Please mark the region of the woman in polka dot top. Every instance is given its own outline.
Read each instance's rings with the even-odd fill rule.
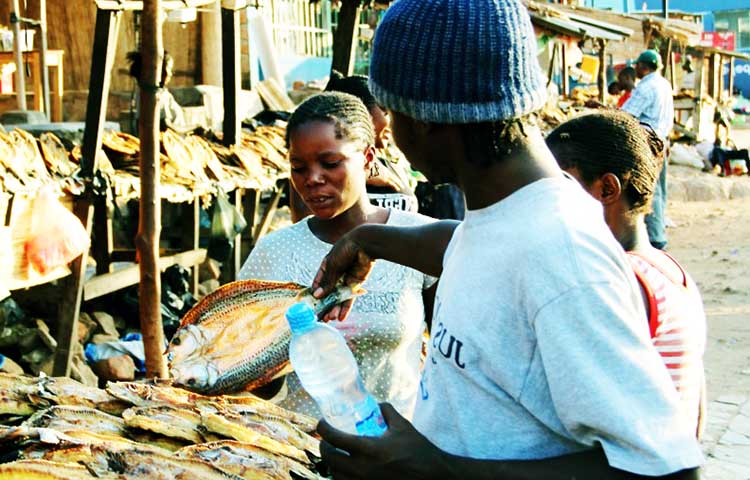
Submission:
[[[435,220],[418,214],[372,205],[367,198],[366,182],[375,158],[373,126],[367,109],[357,97],[338,92],[328,92],[310,98],[300,105],[289,120],[287,131],[292,186],[313,214],[291,226],[276,231],[260,239],[238,275],[239,279],[260,279],[295,282],[310,285],[322,260],[336,241],[355,227],[367,223],[407,226],[423,225]],[[412,417],[419,382],[422,335],[425,329],[425,303],[430,305],[436,279],[409,268],[389,262],[378,261],[363,286],[368,292],[357,299],[347,320],[335,325],[345,337],[357,360],[366,387],[380,401],[389,401],[403,416]],[[290,374],[286,379],[287,393],[280,405],[299,412],[320,416],[316,404],[300,385],[296,375]]]

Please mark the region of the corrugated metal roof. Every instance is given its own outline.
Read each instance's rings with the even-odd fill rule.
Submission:
[[[588,38],[620,41],[634,34],[633,30],[606,22],[593,19],[582,15],[570,13],[558,10],[548,4],[541,4],[534,2],[528,2],[529,12],[533,24],[539,28],[559,34],[576,38],[583,40]]]

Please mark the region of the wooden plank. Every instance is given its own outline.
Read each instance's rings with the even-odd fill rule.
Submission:
[[[137,284],[139,280],[139,265],[135,264],[106,274],[93,277],[86,282],[83,288],[83,300],[88,301],[128,287]],[[204,262],[206,258],[206,249],[196,249],[169,256],[161,257],[158,262],[159,271],[163,271],[174,265],[180,265],[185,268],[191,268]]]
[[[241,67],[240,44],[240,15],[238,11],[221,8],[222,34],[222,55],[224,119],[223,124],[224,132],[223,143],[227,146],[235,145],[238,141],[241,131],[241,120],[238,114],[239,93],[241,89]]]
[[[598,42],[599,68],[598,77],[597,81],[599,93],[599,101],[603,104],[606,100],[607,93],[606,70],[606,48],[607,42],[603,39],[599,39]]]
[[[253,232],[253,239],[255,244],[263,236],[266,234],[276,213],[279,201],[288,185],[288,183],[285,179],[277,184],[277,189],[264,214],[262,219]]]
[[[143,8],[144,1],[128,0],[96,0],[96,4],[99,9],[112,11],[133,10],[139,11],[144,9]],[[190,7],[197,7],[206,6],[214,3],[218,0],[161,0],[161,5],[165,10],[169,10]]]
[[[569,69],[567,50],[567,46],[564,42],[561,45],[562,71],[561,77],[562,81],[562,90],[561,95],[566,98],[569,94],[569,78],[568,67]]]
[[[82,148],[81,175],[85,178],[92,178],[97,167],[96,162],[97,153],[101,147],[103,127],[106,119],[108,94],[111,78],[111,72],[115,56],[117,39],[121,17],[121,12],[99,10],[97,13],[92,56],[91,69],[85,128]]]
[[[334,34],[333,45],[332,69],[339,71],[345,76],[349,76],[353,74],[356,54],[359,23],[359,19],[361,11],[360,0],[343,0],[338,18],[338,24]]]
[[[106,204],[106,197],[102,196],[97,196],[94,203],[94,218],[92,250],[92,255],[96,262],[96,269],[97,275],[110,272],[111,256],[114,249],[114,245],[113,222]]]
[[[71,364],[74,350],[73,345],[77,340],[77,328],[80,312],[85,274],[88,255],[88,251],[86,251],[71,263],[72,274],[63,281],[63,293],[58,313],[57,341],[58,345],[54,355],[53,376],[69,376],[71,369]],[[74,206],[75,213],[82,222],[90,236],[91,234],[94,210],[90,194],[86,194],[83,198],[79,199]]]

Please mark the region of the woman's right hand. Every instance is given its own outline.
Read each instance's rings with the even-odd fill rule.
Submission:
[[[356,240],[356,229],[342,237],[332,248],[328,254],[323,260],[312,284],[313,296],[320,299],[332,292],[341,280],[345,285],[354,286],[362,284],[368,276],[374,261],[364,250]],[[352,299],[332,308],[324,317],[324,321],[338,320],[342,321],[347,317],[354,300]]]

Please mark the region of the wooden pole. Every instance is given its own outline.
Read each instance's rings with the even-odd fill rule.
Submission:
[[[223,91],[224,117],[223,128],[224,132],[223,143],[228,146],[235,145],[239,140],[241,133],[241,120],[238,114],[238,103],[241,86],[241,77],[240,32],[240,12],[236,10],[222,7],[221,12],[222,34],[222,45]]]
[[[569,93],[569,85],[568,62],[567,47],[566,43],[562,43],[561,46],[562,70],[562,90],[561,94],[563,97],[567,97]]]
[[[606,72],[607,68],[606,63],[606,48],[607,42],[603,39],[599,39],[598,43],[599,45],[599,67],[598,78],[599,100],[602,104],[606,101],[607,91]]]
[[[117,41],[122,13],[117,11],[110,11],[98,9],[97,13],[93,43],[86,116],[82,147],[81,174],[84,178],[92,178],[97,168],[96,159],[102,143],[102,134],[106,116],[112,68],[117,50]]]
[[[206,85],[222,86],[222,56],[217,54],[221,48],[221,14],[219,2],[215,2],[212,6],[206,7],[206,11],[201,14],[201,64],[202,82]]]
[[[144,344],[146,373],[147,377],[167,378],[168,371],[163,354],[165,341],[161,318],[161,294],[159,260],[159,244],[161,221],[161,205],[158,187],[160,174],[159,151],[159,134],[160,114],[158,94],[162,74],[163,50],[161,0],[144,0],[141,24],[141,38],[142,70],[140,82],[141,111],[139,116],[141,189],[139,230],[135,241],[140,262],[140,276],[139,293],[140,321]]]
[[[26,110],[27,108],[23,57],[21,49],[21,37],[19,0],[13,0],[11,16],[10,21],[12,25],[14,36],[14,55],[16,66],[16,85],[15,85],[17,101],[17,108],[20,110]]]
[[[40,22],[39,26],[40,42],[40,65],[42,81],[42,87],[44,111],[48,120],[52,119],[50,95],[49,73],[47,63],[47,52],[48,48],[47,35],[47,23],[46,0],[39,0],[40,12]]]
[[[733,95],[734,87],[734,80],[735,66],[734,57],[729,57],[729,67],[727,83],[728,93],[730,99]]]
[[[341,5],[338,18],[338,24],[333,36],[333,46],[332,69],[336,70],[347,76],[352,75],[354,71],[357,44],[359,21],[361,11],[360,0],[344,0]]]
[[[547,76],[548,78],[547,83],[547,87],[549,87],[553,80],[554,73],[557,61],[557,56],[559,47],[559,43],[554,42],[553,49],[551,54],[551,58],[549,63]]]

